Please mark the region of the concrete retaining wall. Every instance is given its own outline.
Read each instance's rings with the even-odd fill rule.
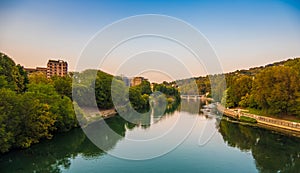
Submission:
[[[239,119],[240,116],[243,116],[251,118],[256,119],[258,123],[285,129],[300,132],[300,123],[284,120],[273,118],[268,117],[264,116],[256,115],[248,113],[245,113],[233,110],[234,109],[227,109],[222,106],[219,104],[218,103],[217,107],[220,112],[223,112],[224,115],[235,119]]]

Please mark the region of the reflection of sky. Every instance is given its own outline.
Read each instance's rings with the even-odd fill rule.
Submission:
[[[104,172],[116,172],[122,170],[122,172],[246,172],[257,172],[254,157],[248,152],[241,152],[238,148],[229,147],[223,139],[221,134],[217,130],[215,123],[215,119],[205,119],[201,114],[200,116],[184,112],[177,112],[162,119],[148,128],[137,127],[126,131],[125,137],[116,144],[114,148],[108,151],[108,154],[98,159],[88,160],[90,159],[84,159],[80,156],[72,158],[70,168],[65,172],[91,172],[95,170],[100,170]],[[135,161],[120,159],[114,156],[127,156],[126,158],[142,158],[150,160]],[[166,152],[168,153],[154,159],[148,159]],[[199,145],[199,143],[208,140],[207,145]],[[182,137],[187,137],[182,141]],[[146,141],[148,145],[142,143]]]
[[[91,37],[104,26],[122,18],[140,14],[162,14],[172,16],[186,21],[194,26],[206,36],[216,50],[225,71],[232,71],[236,69],[252,67],[296,56],[300,56],[300,4],[297,0],[275,1],[246,0],[241,1],[141,1],[73,1],[69,0],[63,1],[7,1],[1,1],[0,10],[0,20],[1,24],[0,33],[0,50],[14,58],[16,62],[28,67],[41,66],[45,66],[48,59],[64,59],[68,61],[71,69],[75,69],[76,62],[84,46]],[[194,75],[200,75],[204,73],[201,69]],[[194,63],[188,61],[188,66],[193,68]]]

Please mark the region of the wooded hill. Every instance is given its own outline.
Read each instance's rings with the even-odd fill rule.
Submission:
[[[227,107],[240,107],[253,109],[263,114],[269,114],[281,116],[289,115],[300,116],[300,57],[283,61],[277,62],[263,66],[247,69],[249,70],[239,70],[224,74],[226,79],[226,91],[222,93],[217,93],[218,97],[214,98],[215,100],[223,103]],[[184,86],[180,88],[181,94],[190,94],[189,86],[192,80],[195,80],[198,86],[198,90],[199,94],[204,94],[207,92],[211,92],[211,80],[217,81],[213,84],[218,85],[218,81],[216,78],[221,75],[210,75],[203,77],[199,77],[181,80],[174,82]]]

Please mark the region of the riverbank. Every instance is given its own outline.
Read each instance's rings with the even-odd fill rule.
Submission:
[[[101,109],[88,107],[84,107],[82,108],[81,108],[85,115],[85,118],[87,122],[85,123],[88,124],[89,124],[93,122],[98,121],[102,119],[106,119],[114,116],[118,113],[117,112],[114,108],[110,109]]]
[[[257,123],[255,123],[261,127],[270,129],[277,131],[282,131],[282,130],[286,131],[286,130],[298,133],[300,133],[300,123],[290,121],[274,118],[258,115],[242,112],[238,110],[224,108],[222,105],[218,104],[217,107],[217,108],[219,112],[223,112],[223,115],[238,120],[240,120],[241,117],[245,117],[250,118],[256,120]]]

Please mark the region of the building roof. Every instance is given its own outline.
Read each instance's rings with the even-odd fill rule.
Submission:
[[[67,65],[67,62],[62,60],[49,60],[48,63],[52,62],[55,63],[66,63]]]

